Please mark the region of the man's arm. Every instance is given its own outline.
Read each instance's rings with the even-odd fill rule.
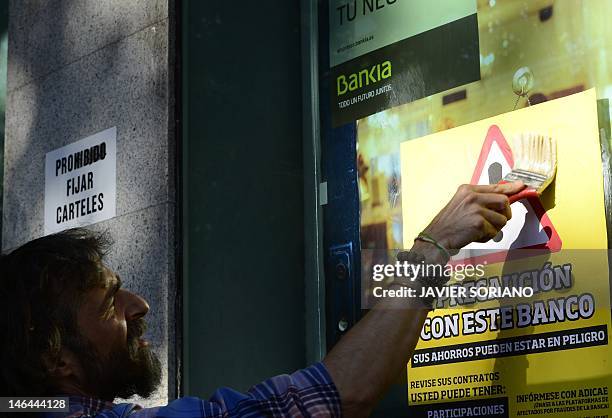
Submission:
[[[378,400],[407,364],[418,341],[423,324],[429,310],[414,301],[412,306],[406,306],[407,301],[396,298],[387,298],[378,304],[346,334],[323,360],[340,394],[344,417],[367,417]],[[525,186],[521,183],[479,186],[463,185],[443,210],[438,214],[424,232],[433,237],[447,249],[459,249],[474,241],[485,242],[495,236],[511,217],[511,213],[507,196],[516,193]],[[447,258],[439,248],[429,243],[417,241],[411,250],[421,255],[430,264],[446,264]]]

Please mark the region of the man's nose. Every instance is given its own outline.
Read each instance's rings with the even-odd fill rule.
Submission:
[[[125,300],[125,318],[129,321],[138,319],[146,315],[149,310],[149,306],[146,300],[140,296],[134,293],[124,290],[125,294],[124,296]]]

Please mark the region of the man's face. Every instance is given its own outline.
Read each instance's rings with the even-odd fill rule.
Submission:
[[[139,296],[121,288],[120,278],[105,267],[103,271],[105,287],[92,289],[85,295],[85,299],[78,313],[77,323],[83,339],[82,346],[76,350],[80,360],[86,382],[82,382],[92,393],[102,399],[111,400],[116,397],[127,398],[135,394],[147,398],[159,384],[161,377],[161,368],[159,360],[149,348],[149,343],[142,338],[147,325],[143,318],[149,310],[147,302]]]

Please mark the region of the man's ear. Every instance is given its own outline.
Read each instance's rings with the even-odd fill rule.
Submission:
[[[67,349],[63,348],[58,356],[53,359],[47,355],[43,355],[43,362],[49,374],[56,378],[63,378],[71,376],[77,376],[80,368],[80,364],[73,352]]]

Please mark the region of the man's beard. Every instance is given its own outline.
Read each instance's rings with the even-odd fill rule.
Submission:
[[[160,384],[161,378],[161,364],[157,356],[150,350],[149,346],[143,346],[138,342],[146,329],[146,322],[142,319],[127,322],[127,346],[115,347],[106,358],[101,359],[96,348],[88,341],[82,341],[81,347],[77,350],[87,380],[87,384],[100,399],[111,401],[117,397],[126,399],[134,395],[146,398],[150,396]]]

